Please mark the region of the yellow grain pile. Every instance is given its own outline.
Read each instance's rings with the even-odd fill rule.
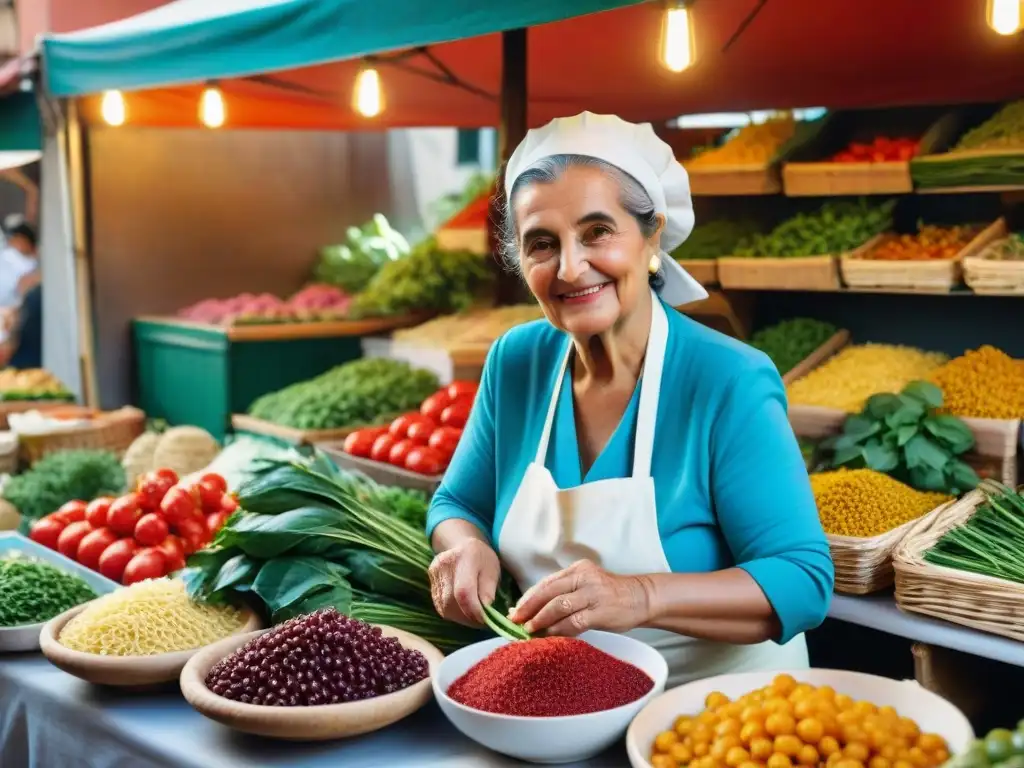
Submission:
[[[933,373],[930,379],[944,391],[944,411],[960,417],[1011,419],[1024,418],[1024,361],[1013,359],[997,348],[988,345],[970,351],[948,362]]]
[[[244,623],[244,616],[234,608],[195,604],[187,596],[182,582],[165,578],[139,582],[98,599],[65,625],[59,636],[59,642],[67,648],[81,652],[112,656],[147,656],[202,647],[236,632]]]
[[[878,536],[921,516],[950,500],[949,496],[939,493],[918,491],[884,474],[869,469],[839,470],[815,474],[810,478],[823,529],[829,534],[865,538]]]
[[[899,393],[910,381],[926,379],[948,359],[940,353],[926,352],[910,347],[878,344],[848,346],[814,371],[789,385],[787,392],[790,404],[827,407],[850,413],[860,413],[870,395],[880,393]]]
[[[768,165],[784,144],[792,138],[795,130],[795,121],[789,113],[771,118],[764,123],[748,125],[742,128],[730,139],[720,147],[705,151],[684,163],[687,168],[700,168],[733,165]]]

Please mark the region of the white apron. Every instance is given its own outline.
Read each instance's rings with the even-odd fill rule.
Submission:
[[[580,559],[588,559],[619,576],[672,572],[660,541],[651,464],[657,409],[669,325],[663,304],[653,295],[652,321],[642,376],[635,439],[632,477],[600,480],[561,491],[545,466],[549,439],[560,391],[572,349],[569,343],[551,398],[535,460],[528,467],[502,527],[498,542],[501,560],[523,590]],[[806,643],[802,634],[783,646],[770,641],[754,645],[735,645],[698,639],[660,630],[639,628],[627,634],[653,646],[665,657],[669,668],[668,686],[725,673],[803,669],[808,667]]]

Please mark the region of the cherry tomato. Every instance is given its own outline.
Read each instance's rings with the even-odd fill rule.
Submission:
[[[445,456],[449,458],[453,455],[462,434],[462,430],[454,427],[439,427],[432,433],[428,442],[428,446],[442,456]]]
[[[206,515],[205,519],[208,532],[211,538],[223,527],[230,515],[231,514],[223,511],[218,511]]]
[[[68,502],[63,505],[54,513],[57,518],[66,524],[85,520],[85,516],[87,505],[86,501],[74,500]]]
[[[177,530],[183,542],[186,554],[190,554],[202,548],[209,539],[209,535],[204,517],[199,516],[183,519],[177,523]]]
[[[388,429],[389,434],[399,440],[407,437],[408,429],[415,419],[421,418],[421,414],[417,413],[407,413],[395,419],[390,425]]]
[[[453,401],[463,397],[475,398],[478,390],[478,383],[470,381],[454,381],[449,386],[447,390],[450,398]]]
[[[201,481],[196,485],[200,499],[200,504],[204,512],[216,511],[220,509],[221,501],[224,495],[224,491],[216,484],[205,481]]]
[[[101,528],[107,525],[109,510],[114,500],[112,497],[99,497],[88,504],[86,510],[85,519],[89,522],[96,528]]]
[[[167,562],[162,552],[153,546],[138,551],[126,565],[121,582],[126,586],[143,580],[159,578],[167,574]]]
[[[168,492],[161,503],[160,508],[169,523],[175,526],[179,521],[195,516],[198,512],[198,506],[194,497],[184,488],[180,486],[174,486]]]
[[[153,511],[159,508],[161,502],[167,492],[173,485],[168,478],[159,475],[155,472],[148,472],[140,478],[136,491],[139,498],[139,504],[142,509],[149,511]]]
[[[411,450],[417,446],[415,442],[406,438],[394,444],[389,454],[388,462],[395,466],[404,467],[408,456]]]
[[[444,470],[444,460],[437,452],[430,448],[420,446],[416,446],[408,453],[405,464],[405,468],[422,475],[433,476],[441,474]]]
[[[99,560],[104,551],[112,544],[118,540],[119,536],[109,528],[101,527],[90,532],[81,540],[76,553],[76,559],[80,564],[96,571],[99,566]]]
[[[423,417],[422,421],[416,421],[411,424],[408,429],[408,438],[414,442],[421,445],[426,445],[435,429],[437,428],[437,423],[427,417]]]
[[[451,403],[452,399],[446,390],[442,390],[427,398],[421,405],[420,413],[438,423],[442,411]]]
[[[107,526],[122,536],[132,536],[137,522],[142,515],[142,511],[139,505],[137,493],[130,493],[114,501],[110,507],[107,518]]]
[[[225,495],[221,501],[221,511],[226,512],[229,516],[237,510],[239,506],[237,501],[232,495]]]
[[[177,474],[174,470],[167,468],[160,468],[154,471],[159,476],[169,481],[172,486],[179,482],[179,478]]]
[[[59,536],[67,525],[53,515],[49,515],[34,522],[31,526],[29,534],[29,538],[39,544],[54,550],[58,549],[57,548]]]
[[[216,487],[221,493],[222,495],[227,493],[227,483],[224,477],[216,473],[206,473],[200,478],[200,482]]]
[[[128,563],[137,551],[137,545],[133,539],[121,539],[111,544],[101,555],[99,559],[99,571],[103,576],[116,582],[120,583],[125,569]]]
[[[373,446],[371,453],[371,459],[375,461],[384,463],[388,462],[391,449],[398,440],[390,434],[385,434],[378,437]]]
[[[141,546],[154,546],[160,543],[166,538],[169,532],[168,526],[163,517],[156,513],[148,513],[139,518],[134,529],[134,538]]]
[[[172,534],[166,537],[156,548],[160,550],[164,556],[167,564],[168,573],[176,571],[185,567],[185,557],[184,546],[180,538]]]
[[[378,430],[372,429],[362,429],[349,434],[346,438],[343,445],[343,450],[347,453],[354,456],[365,458],[369,458],[374,444],[376,440],[381,434]]]
[[[76,558],[78,548],[83,539],[93,530],[91,525],[86,520],[80,520],[68,524],[60,534],[57,541],[57,550],[63,555],[72,559]]]
[[[445,409],[442,415],[441,422],[443,426],[452,427],[460,429],[464,428],[467,422],[471,408],[471,403],[464,399],[459,399]]]

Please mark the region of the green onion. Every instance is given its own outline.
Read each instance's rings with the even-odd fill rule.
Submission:
[[[522,626],[514,623],[491,605],[484,605],[484,620],[488,627],[499,636],[514,641],[522,641],[532,639]]]

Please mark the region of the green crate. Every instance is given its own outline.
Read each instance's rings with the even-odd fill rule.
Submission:
[[[227,330],[168,320],[146,318],[133,321],[136,373],[137,401],[150,418],[162,418],[172,424],[190,424],[204,428],[220,440],[228,431],[232,413],[244,413],[252,402],[262,395],[320,374],[333,367],[361,356],[361,335],[352,335],[266,340],[260,339],[232,340]]]

